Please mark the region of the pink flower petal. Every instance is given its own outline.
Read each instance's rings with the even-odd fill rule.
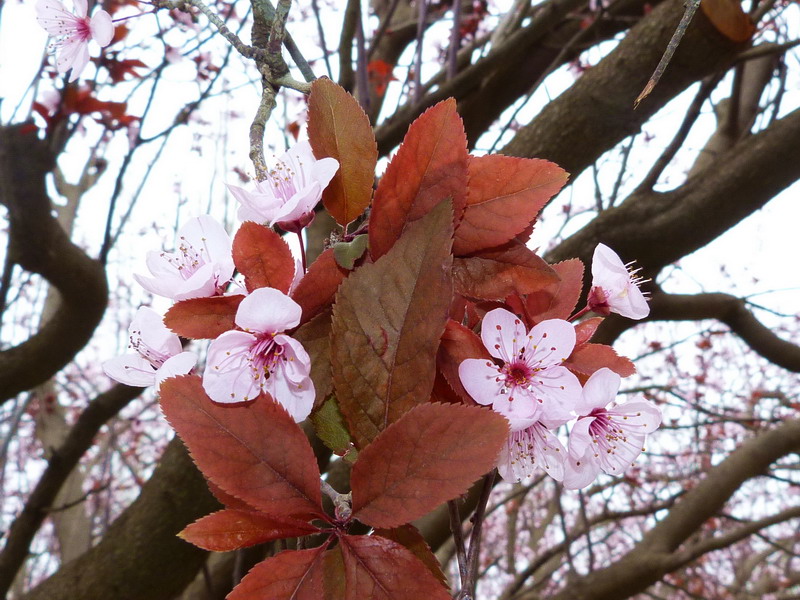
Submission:
[[[584,385],[582,394],[580,400],[575,408],[576,412],[579,416],[587,415],[595,409],[604,408],[609,404],[614,401],[618,392],[621,380],[619,375],[607,368],[603,367],[591,375]]]
[[[587,451],[585,455],[575,458],[570,453],[565,464],[565,470],[563,484],[566,489],[581,489],[586,487],[592,483],[600,472],[600,468],[591,451]]]
[[[296,422],[300,422],[306,419],[312,410],[316,393],[312,380],[308,376],[299,382],[293,382],[288,374],[284,372],[286,365],[283,360],[274,373],[266,382],[265,388],[275,400],[283,406]]]
[[[534,378],[539,385],[535,386],[534,393],[542,402],[542,421],[549,427],[555,427],[563,424],[572,419],[571,412],[580,397],[582,389],[579,381],[575,375],[565,367],[559,366],[553,366],[542,370],[535,374]]]
[[[92,18],[90,22],[90,29],[92,37],[101,47],[105,47],[112,41],[114,34],[114,26],[111,16],[104,10],[98,10]]]
[[[150,362],[138,354],[129,353],[124,355],[113,358],[104,362],[102,366],[103,370],[107,376],[123,384],[138,387],[149,387],[155,383],[155,376],[156,370]]]
[[[263,333],[278,333],[292,328],[299,324],[302,312],[301,307],[285,294],[274,288],[260,288],[255,290],[243,300],[239,306],[235,319],[236,324],[243,329]]]
[[[223,281],[231,277],[235,268],[232,257],[232,243],[230,237],[222,226],[214,219],[208,215],[202,215],[194,219],[190,219],[178,232],[179,238],[188,241],[196,250],[202,250],[208,262],[220,265],[220,275]]]
[[[660,410],[650,402],[643,400],[638,400],[625,403],[609,410],[608,413],[612,421],[617,425],[624,426],[625,430],[635,433],[646,434],[651,433],[657,429],[661,423],[662,417]]]
[[[488,312],[484,317],[481,328],[481,337],[484,345],[493,357],[501,359],[506,363],[510,362],[517,357],[528,341],[526,327],[517,316],[505,309],[499,308]]]
[[[592,417],[587,417],[583,418],[579,418],[572,427],[569,436],[569,455],[577,458],[583,456],[586,452],[592,446],[593,442],[589,432],[591,425],[595,419]]]
[[[129,330],[132,339],[140,338],[146,346],[160,354],[171,357],[183,351],[178,336],[167,328],[164,324],[162,316],[148,307],[140,307],[132,321]]]
[[[311,359],[301,343],[287,335],[279,334],[274,337],[275,341],[278,345],[282,346],[283,354],[280,362],[283,374],[291,383],[303,383],[309,376],[311,368]]]
[[[87,16],[88,12],[88,4],[87,0],[73,0],[73,4],[75,8],[75,14],[79,17],[83,18]]]
[[[160,369],[155,372],[155,383],[157,387],[167,378],[175,376],[185,375],[191,372],[197,362],[197,355],[192,352],[182,352],[166,360]]]
[[[298,220],[306,214],[312,212],[320,200],[322,192],[322,188],[315,180],[307,186],[301,189],[290,198],[279,208],[274,213],[274,215],[270,221],[270,226],[278,222]]]
[[[498,395],[496,395],[491,409],[501,414],[510,420],[528,420],[532,419],[539,420],[542,410],[541,404],[535,394],[528,389],[517,386],[510,388],[503,388]]]
[[[56,66],[59,73],[65,73],[71,69],[71,73],[69,78],[69,82],[75,81],[87,65],[89,60],[88,45],[86,41],[82,41],[77,38],[73,38],[64,42],[59,51],[56,61]]]
[[[566,451],[556,436],[541,424],[537,422],[526,429],[511,434],[507,444],[501,451],[498,461],[498,471],[505,481],[515,482],[527,478],[534,474],[537,468],[541,468],[557,481],[561,481],[564,476],[564,465],[566,458]]]
[[[499,368],[488,359],[465,359],[459,366],[459,377],[465,389],[476,402],[483,405],[491,405],[500,394],[504,386],[502,382],[498,380],[500,376]]]
[[[644,435],[637,435],[630,434],[609,444],[611,450],[599,450],[595,453],[595,457],[599,463],[601,469],[605,472],[612,475],[618,475],[624,472],[633,463],[643,450],[646,436]]]
[[[525,360],[529,365],[538,367],[562,364],[567,359],[574,349],[576,339],[575,328],[571,323],[561,319],[550,319],[537,324],[530,332],[528,344],[525,354]]]
[[[250,349],[256,341],[255,336],[244,332],[236,331],[227,331],[211,342],[209,346],[205,370],[203,376],[203,388],[213,401],[221,403],[234,403],[243,402],[255,399],[261,392],[261,378],[254,377],[250,359]]]

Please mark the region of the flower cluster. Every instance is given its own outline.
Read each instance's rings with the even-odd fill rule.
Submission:
[[[293,290],[302,275],[302,269],[293,258],[287,267],[294,275],[284,290],[268,287],[247,288],[236,281],[232,241],[223,227],[207,214],[190,220],[178,231],[175,251],[153,251],[148,253],[146,262],[150,275],[134,275],[137,282],[153,294],[171,299],[177,303],[215,301],[238,296],[238,305],[231,317],[235,327],[216,335],[208,347],[202,385],[211,400],[220,403],[240,403],[255,400],[260,394],[267,393],[283,406],[297,422],[304,420],[312,410],[316,390],[310,376],[311,360],[303,345],[286,333],[299,325],[302,311],[300,306],[285,293]],[[308,223],[323,190],[338,168],[337,160],[327,158],[316,161],[307,142],[288,151],[272,174],[280,172],[282,179],[275,193],[248,195],[242,191],[235,194],[242,203],[242,219],[278,224],[291,220],[299,232]],[[105,374],[120,382],[136,386],[159,385],[165,378],[190,373],[198,358],[190,352],[182,352],[180,339],[165,326],[163,318],[149,308],[141,308],[130,327],[130,347],[135,352],[107,361],[104,365]],[[217,307],[236,306],[223,302],[198,309],[213,315]],[[268,182],[261,182],[262,189],[272,190]]]
[[[636,400],[608,408],[614,401],[620,386],[620,376],[607,367],[597,369],[582,386],[577,376],[564,365],[576,346],[576,332],[573,323],[562,319],[545,319],[528,331],[521,319],[504,308],[495,308],[484,315],[481,328],[481,339],[488,353],[500,363],[487,359],[466,359],[459,365],[459,377],[464,388],[475,401],[504,415],[510,423],[511,434],[498,460],[498,471],[505,480],[518,481],[533,474],[539,467],[569,488],[581,488],[590,484],[601,470],[609,474],[619,474],[632,464],[644,448],[645,437],[661,423],[660,411],[646,400]],[[633,318],[642,318],[650,313],[647,303],[638,287],[638,278],[630,273],[613,250],[601,244],[597,248],[592,266],[593,284],[587,308],[579,314],[593,310],[602,314],[613,312]],[[557,429],[572,421],[567,450],[555,433]],[[592,297],[604,299],[601,309],[592,304]]]

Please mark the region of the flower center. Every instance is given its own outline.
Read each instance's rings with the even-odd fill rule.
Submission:
[[[295,181],[298,175],[290,166],[280,160],[274,168],[269,171],[268,176],[274,188],[275,195],[281,198],[285,202],[292,198],[297,192]]]
[[[163,252],[159,255],[172,266],[184,280],[188,280],[198,269],[210,261],[206,248],[197,249],[182,236],[176,252],[172,253]]]
[[[261,381],[268,379],[274,371],[277,364],[283,356],[284,352],[283,346],[275,342],[274,333],[267,333],[259,336],[249,350],[248,359],[254,380]]]
[[[155,368],[159,369],[170,356],[162,352],[156,350],[143,341],[140,330],[135,330],[130,332],[129,343],[130,347],[137,352]]]

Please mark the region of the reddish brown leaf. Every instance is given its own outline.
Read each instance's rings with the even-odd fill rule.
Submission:
[[[247,221],[242,224],[235,236],[233,243],[233,258],[236,268],[244,275],[246,286],[249,292],[262,287],[273,287],[284,293],[288,292],[294,277],[295,265],[290,249],[282,237],[269,228],[253,222]]]
[[[331,344],[331,366],[337,398],[357,447],[364,447],[389,425],[415,406],[428,401],[435,374],[435,356],[446,321],[452,294],[450,245],[452,232],[452,215],[449,201],[442,203],[422,219],[412,224],[389,253],[374,263],[361,266],[341,285],[334,305]]]
[[[226,596],[226,600],[251,600],[255,599],[274,600],[323,600],[325,596],[323,585],[323,558],[326,545],[311,549],[295,551],[284,551],[259,563],[253,567],[232,592]]]
[[[369,231],[369,246],[373,260],[383,256],[400,237],[404,229],[409,223],[419,219],[444,199],[451,198],[453,205],[454,222],[459,222],[466,202],[467,162],[466,137],[461,119],[456,111],[456,102],[452,98],[436,104],[411,124],[402,144],[388,166],[377,188],[370,216]]]
[[[228,493],[210,480],[206,479],[207,486],[214,497],[227,508],[246,510],[252,510],[252,507],[239,498]]]
[[[240,498],[253,507],[271,515],[297,517],[317,516],[321,514],[321,498],[318,468],[314,454],[304,433],[284,409],[264,394],[248,405],[219,405],[212,402],[205,393],[199,376],[183,376],[166,380],[160,387],[160,403],[165,416],[186,445],[201,471],[225,491]]]
[[[471,257],[454,259],[454,284],[456,292],[466,297],[478,299],[501,300],[512,294],[528,294],[545,288],[560,281],[554,269],[526,246],[519,244],[511,244],[498,250],[487,250]]]
[[[394,541],[378,536],[360,536],[342,535],[340,540],[345,570],[345,591],[344,600],[450,600],[450,596],[446,588],[433,576],[429,570],[411,551]]]
[[[475,480],[495,466],[500,449],[508,440],[508,422],[503,416],[488,409],[450,404],[427,404],[415,408],[389,427],[371,444],[360,452],[351,474],[353,516],[368,525],[389,528],[399,526],[424,515],[442,503],[464,493]]]
[[[445,378],[441,371],[437,368],[433,386],[431,391],[430,402],[450,404],[462,404],[466,402],[454,391]]]
[[[189,525],[178,535],[183,539],[205,550],[222,552],[229,551],[283,538],[304,536],[319,532],[318,528],[306,522],[295,519],[279,518],[252,510],[227,509],[210,514]]]
[[[455,233],[453,252],[459,257],[482,249],[501,245],[523,232],[536,217],[547,201],[559,191],[567,181],[568,174],[555,164],[545,160],[510,157],[499,155],[489,155],[469,158],[469,181],[467,205],[461,222]]]
[[[314,385],[316,393],[314,407],[319,407],[333,389],[330,366],[330,345],[331,315],[330,311],[325,311],[307,322],[294,332],[293,337],[303,345],[311,360],[311,370],[310,375]]]
[[[356,100],[341,87],[329,79],[321,78],[314,81],[308,101],[308,136],[316,158],[331,157],[337,159],[340,164],[339,170],[323,193],[323,204],[338,223],[344,226],[359,216],[370,203],[374,179],[374,171],[377,160],[377,146],[369,119]]]
[[[604,319],[603,317],[593,317],[584,320],[575,325],[576,335],[576,342],[575,346],[577,347],[589,341],[593,336],[597,329]]]
[[[196,298],[177,302],[166,313],[164,319],[166,326],[180,336],[191,339],[213,339],[227,331],[235,328],[235,317],[239,305],[244,298],[243,294],[232,296],[220,296],[205,298]]]
[[[564,366],[583,375],[590,375],[602,367],[607,367],[622,377],[627,377],[635,373],[635,367],[630,359],[618,355],[612,347],[605,345],[588,343],[575,348],[571,356],[564,362]]]
[[[324,584],[325,600],[345,600],[346,594],[346,577],[344,560],[340,544],[325,552],[323,558]]]
[[[444,585],[447,585],[447,579],[442,570],[438,560],[418,530],[411,523],[397,528],[391,529],[379,529],[374,532],[374,535],[378,535],[396,542],[408,549],[425,564],[437,580]]]
[[[549,286],[543,290],[529,294],[526,299],[525,306],[528,315],[531,319],[530,326],[543,320],[555,318],[567,319],[572,315],[582,291],[584,267],[582,262],[578,258],[551,265],[562,280]]]
[[[442,336],[437,358],[437,366],[449,385],[462,399],[465,404],[477,405],[462,385],[458,372],[458,368],[463,360],[470,358],[483,358],[493,360],[479,336],[473,331],[463,326],[452,319],[447,322],[445,331]]]
[[[337,265],[332,249],[329,248],[322,252],[315,262],[311,264],[307,272],[300,281],[291,296],[302,308],[302,314],[301,323],[304,323],[330,305],[333,301],[340,284],[349,272]]]

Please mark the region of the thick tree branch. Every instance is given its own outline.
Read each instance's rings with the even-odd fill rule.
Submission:
[[[100,543],[79,558],[65,565],[54,575],[25,595],[23,600],[109,600],[170,600],[180,593],[193,578],[206,557],[205,552],[175,536],[186,525],[219,507],[180,441],[176,439],[170,443],[153,475],[145,485],[136,501],[113,523]]]
[[[48,514],[48,511],[62,486],[81,458],[93,444],[95,436],[101,427],[144,390],[119,384],[92,400],[83,412],[60,447],[53,450],[48,465],[26,502],[22,512],[16,517],[9,530],[5,545],[0,555],[0,597],[5,595],[22,565],[27,558],[31,541]]]
[[[104,269],[100,263],[87,256],[82,249],[72,243],[51,212],[51,203],[45,189],[45,177],[54,167],[54,159],[45,142],[37,139],[34,132],[25,133],[25,125],[0,128],[0,202],[8,208],[10,227],[9,251],[15,263],[30,272],[40,274],[59,290],[61,302],[54,316],[33,336],[21,344],[0,353],[0,403],[49,379],[71,360],[88,342],[103,315],[107,304],[108,290]]]
[[[664,267],[702,247],[759,209],[800,177],[800,108],[759,133],[742,140],[701,173],[673,191],[662,193],[648,191],[635,193],[618,206],[603,212],[588,225],[562,243],[546,257],[553,262],[577,256],[589,264],[594,247],[601,241],[614,248],[625,260],[636,259],[648,277],[653,277]],[[664,84],[664,79],[643,105],[657,95]]]
[[[628,136],[638,132],[643,124],[664,105],[690,85],[732,62],[741,46],[732,42],[716,30],[704,15],[698,14],[689,28],[668,69],[653,93],[634,111],[633,102],[648,80],[683,13],[683,3],[679,0],[668,0],[656,8],[636,25],[610,54],[581,76],[575,84],[544,108],[533,121],[521,129],[502,152],[514,156],[544,158],[555,162],[575,177],[606,151]]]

